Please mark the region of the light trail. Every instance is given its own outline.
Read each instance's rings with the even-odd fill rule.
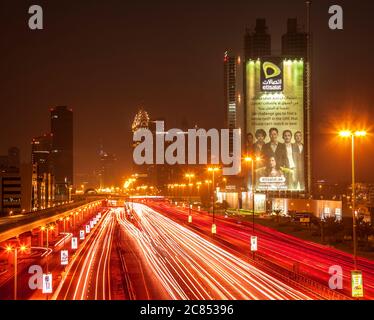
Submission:
[[[301,273],[328,286],[328,282],[330,277],[329,270],[331,266],[337,265],[343,268],[344,287],[346,294],[350,295],[350,271],[353,270],[353,260],[352,255],[323,245],[303,240],[293,236],[282,233],[271,228],[256,224],[255,227],[255,234],[258,238],[259,253],[263,254],[268,259],[291,271],[296,263]],[[217,237],[230,243],[233,248],[241,252],[245,251],[249,251],[249,244],[250,236],[253,235],[252,227],[252,223],[243,221],[239,224],[237,220],[233,218],[224,218],[217,216],[216,221],[218,233]],[[364,285],[364,293],[366,299],[374,299],[374,261],[359,257],[358,260],[359,269],[363,271]],[[153,203],[152,207],[178,221],[187,221],[188,211],[171,207],[163,204]],[[205,213],[195,213],[193,219],[193,225],[203,231],[210,232],[212,217]]]
[[[222,299],[230,299],[261,300],[265,299],[278,300],[299,299],[308,300],[312,297],[291,287],[258,269],[242,259],[237,257],[163,215],[144,205],[135,203],[134,210],[136,214],[135,219],[139,225],[139,229],[131,222],[125,219],[122,214],[117,214],[117,219],[122,227],[137,240],[139,246],[153,271],[159,279],[161,284],[169,293],[173,299],[197,299],[201,300]]]
[[[83,243],[70,263],[66,272],[53,297],[54,299],[75,300],[80,300],[89,299],[93,291],[93,299],[111,299],[110,276],[110,257],[112,238],[114,227],[116,221],[111,213],[112,212],[106,211],[97,225],[93,228]],[[88,291],[93,286],[92,291]]]

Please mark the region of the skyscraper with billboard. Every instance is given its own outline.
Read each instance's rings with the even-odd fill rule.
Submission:
[[[310,191],[310,170],[307,159],[310,154],[310,135],[308,106],[310,97],[309,93],[308,60],[308,43],[306,33],[298,31],[296,19],[288,19],[288,31],[282,38],[282,53],[278,55],[249,56],[245,62],[245,130],[247,135],[253,137],[253,145],[252,152],[262,160],[256,164],[255,179],[255,189],[265,191],[296,191],[303,195]]]

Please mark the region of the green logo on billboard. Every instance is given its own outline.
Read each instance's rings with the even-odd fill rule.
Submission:
[[[279,76],[281,73],[281,69],[276,65],[270,62],[264,62],[263,65],[263,69],[266,80],[267,79]]]

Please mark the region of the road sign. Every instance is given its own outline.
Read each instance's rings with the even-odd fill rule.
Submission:
[[[78,247],[78,241],[77,237],[73,237],[71,241],[71,246],[73,250],[76,250]]]
[[[211,229],[212,234],[216,234],[217,233],[217,229],[216,224],[213,224],[212,227],[212,231]]]
[[[93,221],[91,219],[90,224],[90,228],[92,229],[94,225]]]
[[[85,231],[84,230],[80,230],[80,240],[84,240],[85,238]]]
[[[86,225],[86,232],[87,234],[90,233],[90,225]]]
[[[66,250],[61,250],[61,265],[68,265],[68,251]]]
[[[43,284],[42,293],[45,294],[52,293],[52,274],[48,273],[50,274],[43,274]]]
[[[253,252],[257,251],[257,236],[251,236],[251,251]]]
[[[364,297],[363,286],[362,271],[357,270],[353,270],[352,272],[351,270],[351,283],[352,293],[352,297],[356,298],[360,298]]]

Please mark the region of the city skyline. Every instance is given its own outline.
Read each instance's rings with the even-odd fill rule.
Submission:
[[[11,145],[20,147],[23,161],[29,160],[30,140],[38,131],[47,131],[47,119],[43,115],[51,107],[58,105],[69,105],[76,114],[75,137],[75,168],[75,174],[86,174],[94,171],[94,166],[86,164],[97,153],[101,138],[109,151],[117,154],[123,168],[130,166],[132,159],[124,151],[131,143],[131,120],[140,106],[144,107],[153,118],[164,117],[169,127],[177,127],[185,119],[192,128],[196,123],[201,127],[224,127],[222,56],[227,48],[236,55],[242,55],[243,39],[246,27],[253,27],[257,17],[265,17],[272,39],[272,53],[280,52],[281,35],[285,33],[288,17],[297,17],[301,25],[305,25],[305,6],[303,1],[292,1],[286,8],[274,1],[266,1],[262,4],[237,1],[235,6],[218,3],[215,10],[209,12],[209,25],[206,20],[209,8],[214,5],[209,1],[199,4],[193,3],[197,10],[191,11],[192,4],[168,5],[167,1],[154,6],[144,1],[138,4],[111,5],[100,2],[80,3],[70,8],[68,2],[61,4],[45,4],[45,31],[32,33],[22,21],[27,8],[22,3],[2,5],[13,12],[12,16],[2,17],[5,22],[4,37],[9,46],[13,46],[17,53],[10,55],[6,54],[2,64],[4,72],[0,79],[4,88],[2,102],[9,107],[4,109],[4,117],[11,119],[0,128],[1,135],[10,132],[10,139],[0,141],[0,150],[4,151]],[[373,93],[365,83],[369,83],[372,65],[365,66],[370,57],[366,46],[372,46],[371,41],[362,42],[369,38],[370,27],[368,14],[372,5],[365,1],[359,9],[347,1],[344,30],[332,31],[328,29],[328,7],[320,1],[313,1],[312,20],[314,40],[313,120],[319,124],[313,127],[313,164],[319,164],[326,155],[336,164],[333,172],[324,160],[318,172],[312,173],[315,179],[324,178],[333,181],[347,180],[344,176],[344,162],[349,159],[345,156],[348,147],[341,143],[332,154],[330,131],[342,121],[351,119],[353,123],[373,116],[370,106]],[[371,172],[364,174],[364,169],[368,167],[370,155],[374,153],[373,145],[370,141],[362,143],[367,157],[360,157],[357,173],[360,181],[374,181],[374,176]],[[142,11],[145,18],[142,23],[132,19],[143,8],[155,9]],[[79,16],[80,10],[86,10],[91,18]],[[100,26],[93,22],[101,10]],[[11,124],[18,121],[23,124],[15,130]],[[87,45],[81,48],[79,40],[84,38]],[[170,33],[182,35],[168,40]],[[126,26],[131,23],[136,23],[130,32]],[[78,31],[73,35],[70,31],[79,25]],[[24,122],[32,115],[33,124]],[[181,80],[174,81],[179,74],[184,74]],[[22,60],[21,52],[27,52],[27,57]],[[168,23],[162,18],[167,15],[171,19]],[[24,94],[15,95],[15,88]],[[169,64],[164,69],[161,62]],[[157,43],[157,50],[150,49]],[[220,16],[219,12],[226,12],[225,16]],[[122,37],[128,41],[117,41]],[[346,42],[352,43],[347,49]],[[59,89],[65,87],[64,93]]]
[[[374,300],[374,172],[370,167],[374,151],[374,114],[372,18],[374,1],[341,0],[334,4],[321,0],[237,0],[221,2],[212,0],[150,1],[99,0],[25,1],[0,2],[1,39],[0,80],[1,115],[0,138],[0,300],[122,300],[127,315],[181,317],[218,315],[237,318],[253,309],[252,300]]]

